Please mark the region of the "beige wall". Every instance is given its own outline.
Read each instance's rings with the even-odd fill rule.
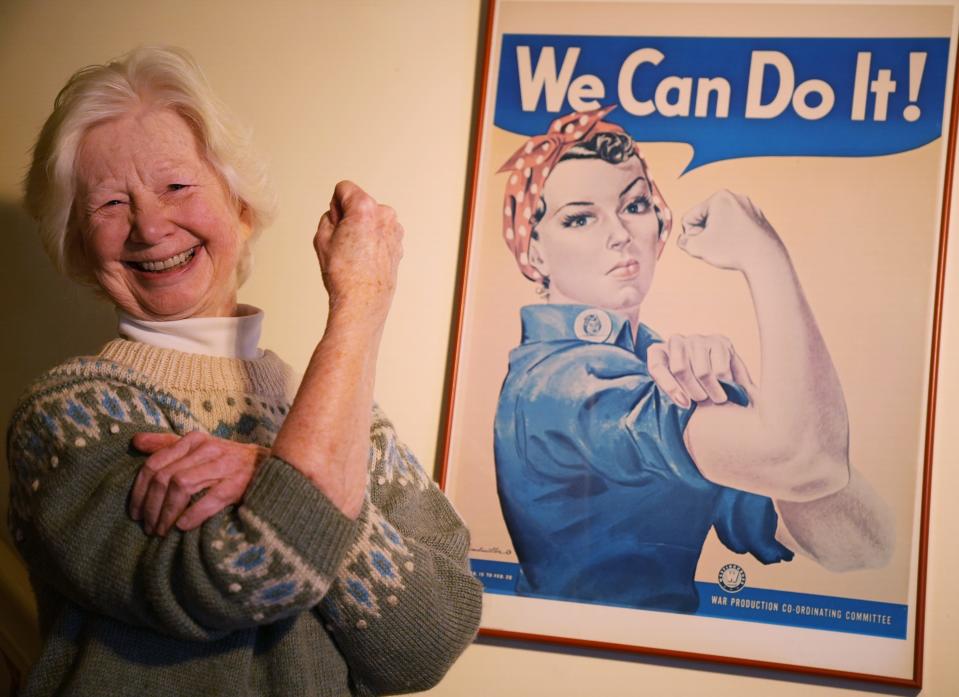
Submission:
[[[62,357],[94,349],[111,334],[112,311],[51,274],[17,202],[30,144],[60,85],[81,64],[103,61],[141,43],[175,43],[192,50],[222,96],[255,130],[257,143],[269,162],[280,197],[280,217],[259,244],[254,275],[241,297],[266,309],[265,343],[302,367],[323,325],[325,298],[310,246],[312,232],[336,179],[352,177],[398,210],[408,232],[401,281],[383,346],[377,394],[403,435],[428,465],[433,463],[437,446],[463,215],[481,9],[479,0],[304,0],[280,2],[170,0],[151,4],[101,0],[47,2],[6,0],[0,6],[0,220],[6,252],[0,290],[3,294],[4,370],[0,371],[0,416],[5,424],[15,399],[30,377]],[[783,681],[771,674],[586,651],[566,652],[526,645],[516,649],[486,642],[472,646],[434,695],[578,695],[619,694],[768,696],[867,694],[853,685],[806,680]],[[955,695],[959,681],[956,581],[959,570],[954,534],[959,528],[959,511],[949,495],[959,489],[959,379],[959,277],[954,273],[946,298],[930,549],[924,695]],[[959,269],[959,237],[952,244],[951,269]]]

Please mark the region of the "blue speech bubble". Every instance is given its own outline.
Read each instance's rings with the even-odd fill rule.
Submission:
[[[545,133],[553,120],[568,113],[614,104],[619,106],[607,117],[640,141],[690,143],[695,153],[684,173],[714,161],[754,156],[829,156],[852,157],[887,155],[917,148],[941,137],[950,46],[948,38],[745,38],[613,37],[507,34],[503,37],[494,121],[498,127],[527,136]]]

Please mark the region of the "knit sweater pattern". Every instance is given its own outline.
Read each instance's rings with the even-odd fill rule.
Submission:
[[[240,504],[229,507],[191,532],[172,530],[164,537],[149,536],[127,513],[130,490],[146,456],[131,447],[133,434],[144,431],[184,433],[199,429],[221,438],[270,447],[290,407],[297,384],[292,370],[271,351],[253,361],[188,354],[120,339],[110,342],[98,356],[72,359],[47,372],[29,389],[12,416],[7,439],[11,478],[10,530],[27,564],[38,602],[45,647],[22,692],[23,697],[56,695],[137,696],[207,695],[242,696],[368,695],[420,691],[434,685],[476,634],[482,591],[468,569],[468,533],[453,508],[402,442],[380,408],[374,407],[370,438],[369,485],[359,518],[349,520],[302,473],[273,455],[260,464]]]

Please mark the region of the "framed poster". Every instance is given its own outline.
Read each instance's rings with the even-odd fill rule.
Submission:
[[[667,3],[501,0],[490,8],[485,74],[443,470],[443,486],[472,530],[472,569],[486,587],[483,633],[716,660],[917,686],[920,682],[927,509],[941,299],[956,139],[955,90],[957,11],[956,3],[898,4]]]

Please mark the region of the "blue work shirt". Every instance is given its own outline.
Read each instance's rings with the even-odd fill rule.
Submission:
[[[521,566],[516,592],[544,597],[691,612],[699,607],[694,575],[706,534],[714,526],[720,540],[735,553],[749,553],[766,564],[790,560],[794,554],[775,539],[778,516],[770,498],[713,484],[701,475],[684,444],[683,433],[695,407],[685,409],[676,405],[651,379],[646,366],[646,349],[660,339],[642,324],[634,343],[629,323],[611,312],[577,305],[539,305],[522,307],[522,343],[510,353],[509,370],[501,391],[495,422],[495,456],[498,493],[506,523]],[[739,386],[723,384],[730,401],[745,407],[749,399]]]

